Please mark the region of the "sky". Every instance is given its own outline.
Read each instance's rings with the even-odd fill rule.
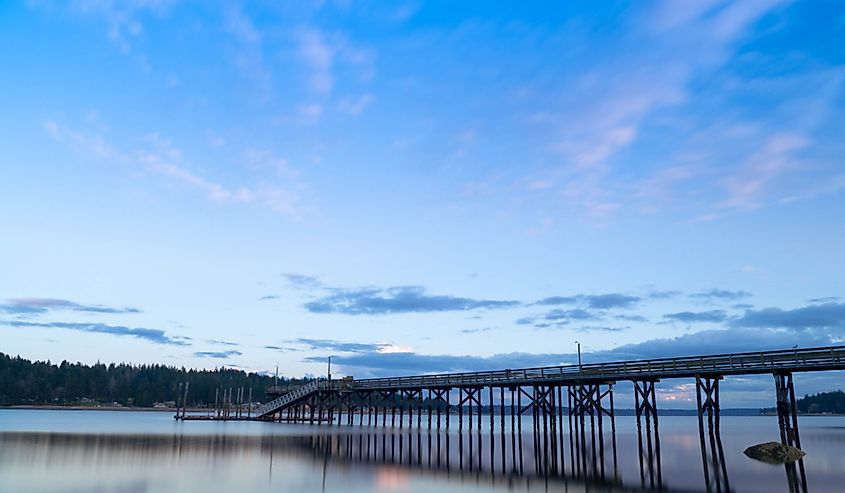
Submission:
[[[328,355],[335,375],[376,376],[572,364],[578,341],[587,362],[842,344],[845,334],[845,6],[840,1],[492,2],[259,1],[187,2],[175,0],[34,0],[0,5],[0,352],[37,360],[150,363],[205,368],[224,366],[296,376],[325,374]],[[727,378],[723,388],[726,405],[754,407],[773,403],[771,378]],[[690,381],[662,382],[659,399],[677,407],[695,405]],[[842,374],[798,376],[798,393],[841,388]]]

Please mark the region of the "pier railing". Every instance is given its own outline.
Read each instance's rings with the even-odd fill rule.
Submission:
[[[330,382],[315,380],[307,384],[300,386],[285,394],[257,408],[256,412],[256,416],[261,417],[266,415],[278,409],[283,408],[300,400],[319,390]]]
[[[356,390],[368,390],[483,385],[515,385],[548,382],[562,383],[584,381],[613,381],[691,377],[710,374],[727,375],[758,374],[782,371],[797,372],[845,369],[845,346],[829,347],[682,357],[578,365],[574,364],[557,366],[477,372],[455,373],[356,380],[349,386]],[[333,390],[340,390],[340,382],[327,382]]]

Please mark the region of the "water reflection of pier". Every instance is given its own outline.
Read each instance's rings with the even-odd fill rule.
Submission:
[[[378,391],[354,393],[327,395],[325,402],[307,400],[280,416],[280,420],[315,424],[337,431],[338,435],[324,433],[311,438],[314,447],[329,456],[357,461],[422,467],[439,470],[496,476],[567,479],[606,487],[623,485],[620,471],[613,383],[585,383],[567,386],[472,387],[453,389],[433,389],[392,392]],[[721,437],[719,392],[721,376],[696,376],[696,388],[701,459],[706,491],[719,493],[732,491]],[[635,401],[636,447],[640,488],[665,489],[662,470],[659,423],[654,380],[633,381]],[[784,442],[800,446],[792,375],[777,375],[779,425]],[[803,463],[785,466],[790,492],[807,492]]]
[[[428,428],[428,413],[406,413],[391,426],[391,415],[387,414],[387,426],[382,426],[383,413],[336,414],[335,425],[276,427],[269,425],[249,425],[244,428],[264,435],[219,434],[215,435],[125,435],[58,433],[0,433],[0,460],[18,455],[29,457],[36,451],[47,462],[62,462],[68,457],[86,457],[110,468],[115,460],[123,464],[136,464],[154,459],[180,468],[194,464],[217,463],[219,457],[250,458],[270,466],[264,472],[273,481],[275,465],[305,458],[325,470],[335,481],[344,475],[331,475],[331,471],[363,471],[367,474],[443,478],[453,482],[481,482],[504,486],[549,491],[641,491],[654,489],[677,491],[678,486],[694,491],[732,491],[727,479],[728,469],[714,469],[709,449],[705,462],[710,469],[709,488],[696,476],[698,449],[689,447],[689,438],[695,443],[695,433],[679,432],[678,422],[693,423],[689,420],[672,420],[660,430],[665,438],[663,470],[669,480],[658,486],[656,472],[661,466],[660,455],[654,454],[649,468],[647,451],[644,455],[644,484],[637,469],[637,434],[622,432],[616,437],[607,417],[602,418],[605,434],[599,438],[599,418],[595,419],[596,441],[594,446],[588,415],[584,419],[585,453],[578,454],[579,445],[572,441],[576,461],[570,461],[568,420],[564,411],[564,441],[560,440],[560,427],[555,439],[562,447],[553,447],[550,426],[544,434],[541,419],[535,423],[534,416],[496,415],[492,425],[487,414],[479,423],[477,409],[474,405],[471,427],[468,412],[463,413],[464,427],[459,426],[460,415],[441,413],[439,429],[434,411]],[[741,492],[749,485],[746,467],[734,471]],[[765,491],[785,491],[783,483],[767,479]],[[797,465],[791,480],[791,492],[801,487]],[[721,453],[721,436],[715,434],[712,438],[717,456]],[[613,454],[615,437],[619,439],[619,468]],[[619,418],[619,425],[633,425],[636,417]],[[450,430],[445,427],[447,416],[454,425]],[[721,471],[719,487],[713,476]],[[227,426],[213,425],[220,432]],[[654,471],[654,487],[649,472]],[[714,434],[718,432],[714,415]],[[283,430],[285,435],[272,434]]]
[[[617,446],[616,416],[611,384],[591,384],[564,389],[560,386],[459,389],[455,401],[446,390],[400,397],[380,395],[379,406],[351,406],[348,410],[329,416],[328,421],[346,426],[333,428],[338,434],[319,434],[311,439],[316,448],[334,457],[357,461],[415,466],[436,470],[479,474],[492,477],[574,479],[582,483],[621,486]],[[656,412],[654,386],[652,381],[638,388],[642,396],[637,412],[640,478],[642,488],[663,488],[658,423]],[[312,409],[306,407],[291,414],[307,422],[310,418]],[[319,407],[313,409],[315,423],[322,423]]]
[[[457,434],[444,430],[408,427],[387,430],[374,427],[355,432],[332,434],[317,434],[306,439],[316,458],[328,461],[387,465],[421,471],[428,475],[444,476],[452,480],[488,481],[492,484],[518,485],[527,489],[557,490],[556,485],[567,491],[622,492],[652,489],[648,486],[637,488],[622,484],[618,476],[609,470],[602,477],[597,453],[595,462],[591,453],[587,453],[590,473],[587,477],[575,477],[565,474],[564,470],[553,468],[553,457],[544,454],[543,438],[528,432],[523,436],[508,430],[503,433],[495,425],[492,433],[487,426],[476,426]]]

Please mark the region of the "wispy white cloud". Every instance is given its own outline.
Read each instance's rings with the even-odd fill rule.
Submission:
[[[356,116],[362,113],[375,99],[373,95],[368,93],[355,97],[348,97],[342,98],[338,104],[338,109],[342,112],[351,115]]]
[[[236,3],[231,2],[225,10],[226,29],[232,36],[237,44],[233,60],[234,65],[243,76],[252,81],[256,85],[258,98],[265,102],[271,99],[273,90],[273,78],[271,69],[264,60],[263,47],[263,36],[250,17]]]
[[[237,38],[247,44],[259,44],[262,39],[262,35],[251,20],[242,10],[239,6],[233,3],[229,5],[226,11],[227,29]]]
[[[377,4],[378,13],[385,16],[389,21],[397,23],[402,23],[412,18],[422,7],[422,2],[414,0],[416,1],[393,2],[389,5],[381,4]]]
[[[644,134],[644,128],[669,111],[691,103],[692,81],[723,66],[735,51],[738,42],[759,18],[785,2],[778,0],[731,2],[724,0],[704,0],[682,4],[664,2],[631,16],[617,42],[626,46],[619,57],[609,56],[587,61],[586,68],[563,80],[561,89],[546,96],[541,90],[538,101],[543,106],[527,118],[527,124],[548,133],[548,150],[559,155],[558,163],[521,180],[528,191],[558,190],[560,195],[567,203],[580,207],[591,217],[609,217],[628,203],[645,202],[639,210],[653,211],[670,198],[669,188],[682,184],[700,173],[695,163],[671,161],[646,166],[642,162],[636,167],[651,171],[650,177],[632,181],[628,173],[620,180],[621,168],[628,161],[619,155],[639,142]]]
[[[780,203],[789,203],[813,198],[824,195],[835,193],[845,189],[845,174],[838,174],[828,177],[824,180],[809,186],[791,190],[788,194],[779,200]]]
[[[671,199],[671,192],[676,186],[685,182],[697,176],[702,172],[692,165],[677,165],[660,169],[651,175],[635,184],[633,192],[634,196],[644,202],[646,208],[654,207]]]
[[[334,81],[333,68],[335,53],[334,49],[327,43],[322,32],[316,29],[303,29],[298,33],[299,51],[301,57],[310,70],[309,81],[311,89],[316,93],[323,94],[330,92],[334,85]]]
[[[345,34],[339,32],[329,33],[314,27],[300,28],[296,35],[299,57],[308,69],[308,86],[315,95],[329,95],[336,86],[336,76],[335,72],[338,65],[346,65],[354,69],[360,81],[367,82],[375,75],[373,51],[358,46],[349,40]]]
[[[108,142],[101,135],[90,135],[64,126],[52,121],[46,121],[43,125],[46,132],[57,141],[70,145],[78,151],[92,154],[106,161],[115,161],[139,167],[144,170],[168,178],[173,181],[202,192],[210,200],[221,203],[257,204],[273,211],[294,218],[300,217],[299,195],[302,185],[298,181],[291,179],[283,186],[268,182],[249,185],[232,186],[210,178],[190,169],[184,162],[182,150],[174,145],[170,140],[156,133],[149,134],[141,140],[145,145],[132,149],[122,149]],[[292,171],[289,176],[296,175]],[[264,159],[269,159],[265,153]]]
[[[270,172],[284,178],[293,179],[299,178],[301,174],[299,170],[291,165],[288,159],[277,154],[271,150],[266,148],[249,148],[243,154],[245,166],[260,172]]]
[[[78,151],[84,151],[104,159],[124,159],[122,153],[107,142],[100,135],[92,135],[80,132],[61,125],[51,120],[43,122],[42,127],[49,136],[56,140],[74,147]]]
[[[149,14],[164,15],[176,0],[74,0],[69,4],[73,10],[88,15],[100,16],[108,26],[106,32],[108,39],[118,47],[123,53],[129,53],[132,49],[132,42],[143,35],[144,29],[142,17]]]
[[[809,145],[810,141],[801,135],[791,134],[779,134],[770,137],[757,152],[752,155],[738,170],[723,179],[722,184],[729,196],[717,205],[721,209],[753,209],[761,206],[764,194],[768,188],[779,178],[790,171],[796,171],[801,164],[795,156],[797,152]]]
[[[297,113],[301,120],[306,123],[316,123],[323,116],[323,107],[321,104],[313,103],[308,104],[300,104],[297,108]]]

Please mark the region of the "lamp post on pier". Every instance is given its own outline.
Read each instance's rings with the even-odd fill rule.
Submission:
[[[581,346],[579,341],[575,341],[575,342],[577,346],[578,364],[579,370],[579,379],[582,375],[582,365],[581,350]]]

